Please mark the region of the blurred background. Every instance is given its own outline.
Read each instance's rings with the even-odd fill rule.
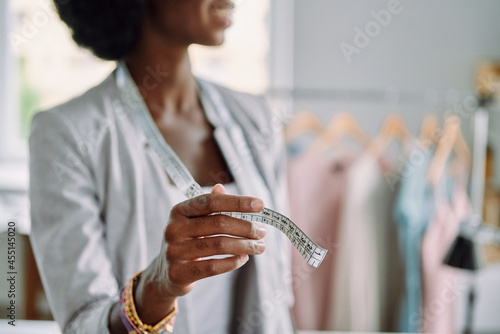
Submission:
[[[390,1],[272,0],[239,0],[234,15],[234,24],[227,32],[225,45],[215,48],[191,46],[190,54],[195,74],[237,90],[266,95],[278,117],[287,124],[287,142],[290,154],[289,171],[293,220],[330,251],[323,272],[306,271],[294,261],[294,289],[299,305],[308,305],[308,310],[294,309],[299,328],[307,330],[417,331],[442,321],[453,324],[453,332],[500,333],[500,252],[498,246],[500,235],[494,228],[500,226],[500,85],[500,2],[493,0]],[[28,198],[27,141],[31,119],[35,113],[68,100],[102,81],[115,67],[115,63],[101,61],[73,44],[68,29],[59,20],[50,0],[8,0],[0,2],[0,207],[1,231],[5,231],[7,220],[15,220],[18,230],[17,250],[19,272],[18,319],[52,319],[37,273],[27,235],[30,231]],[[449,253],[460,230],[466,240],[478,241],[473,250],[457,245],[467,256]],[[428,212],[420,234],[408,236],[409,222],[420,212]],[[355,305],[366,305],[365,297],[374,303],[376,323],[363,320],[365,312]],[[377,154],[376,167],[370,169],[358,162],[366,149]],[[402,324],[404,309],[419,306],[412,324]],[[412,170],[423,170],[425,190],[415,188]],[[366,288],[358,297],[341,295],[340,290]],[[377,252],[369,264],[359,260],[359,256],[371,250]],[[435,202],[436,190],[445,188],[445,205]],[[430,157],[429,165],[412,158],[415,151]],[[444,224],[443,230],[452,238],[443,239],[435,228]],[[463,265],[463,259],[473,254],[474,266]],[[9,301],[3,292],[0,296],[1,310]],[[442,268],[446,259],[460,269]],[[0,291],[7,291],[4,276],[0,280]],[[409,280],[417,276],[419,284],[410,288]],[[324,201],[308,205],[314,197],[322,196]],[[2,234],[0,246],[4,255],[6,236]],[[415,273],[408,261],[415,261],[420,272]],[[334,305],[345,305],[352,310],[346,313]],[[0,267],[7,268],[6,256],[1,256]],[[318,166],[326,166],[330,172],[324,176]],[[355,179],[367,180],[361,190]],[[294,193],[308,194],[308,198],[297,198]],[[347,267],[351,269],[347,276],[340,277]],[[451,317],[445,316],[448,309],[454,309]],[[363,247],[363,240],[370,243],[372,248]],[[464,195],[459,202],[457,193],[462,190]],[[365,215],[355,215],[356,209],[364,211]],[[355,279],[360,276],[367,278],[362,283]],[[455,282],[448,292],[447,282]],[[341,189],[336,194],[326,189]],[[341,323],[331,319],[349,319]],[[398,263],[400,272],[392,269]]]

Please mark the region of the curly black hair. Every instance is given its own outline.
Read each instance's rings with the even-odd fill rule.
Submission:
[[[128,54],[134,46],[139,36],[140,26],[147,9],[147,4],[148,0],[54,0],[55,5],[61,19],[71,30],[73,39],[77,44],[92,51],[97,57],[107,60],[117,60],[122,58]]]

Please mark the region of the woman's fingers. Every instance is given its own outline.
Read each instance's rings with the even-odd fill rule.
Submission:
[[[218,183],[213,188],[211,192],[213,194],[226,194],[226,190],[224,186],[222,184]]]
[[[265,243],[261,240],[265,235],[266,231],[263,225],[215,213],[222,212],[258,212],[264,210],[264,203],[259,198],[227,195],[224,187],[218,183],[212,190],[211,194],[201,195],[181,203],[172,208],[169,222],[165,230],[164,239],[166,251],[161,259],[165,266],[170,286],[177,288],[175,295],[180,295],[187,292],[190,284],[204,278],[224,273],[238,268],[248,261],[249,255],[261,254],[265,249]],[[215,255],[230,255],[221,259],[204,259]]]
[[[220,194],[209,194],[201,195],[183,202],[173,207],[171,213],[175,217],[181,217],[179,216],[190,218],[203,216],[218,212],[258,212],[264,210],[264,205],[263,201],[257,198],[245,196],[240,196]]]
[[[180,286],[193,283],[198,280],[209,277],[225,273],[236,269],[244,265],[249,259],[248,255],[236,255],[238,256],[233,256],[222,259],[213,259],[207,260],[186,262],[178,265],[176,269],[171,271],[169,278],[172,284]]]
[[[219,235],[222,234],[251,239],[260,239],[264,237],[266,233],[266,230],[263,224],[255,223],[221,214],[214,215],[189,219],[185,220],[185,233],[187,237],[192,238],[207,236]]]
[[[190,240],[183,243],[172,245],[167,249],[167,259],[170,261],[190,261],[217,255],[239,255],[243,254],[252,255],[257,255],[263,253],[265,249],[265,244],[263,240],[252,240],[237,238],[222,236],[210,237]]]

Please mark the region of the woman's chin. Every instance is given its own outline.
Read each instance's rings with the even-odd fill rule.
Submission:
[[[205,38],[195,41],[194,44],[197,44],[207,46],[218,46],[224,43],[225,39],[224,33],[224,29],[220,31],[212,33],[210,36],[205,36]]]
[[[221,32],[221,33],[217,35],[215,39],[213,44],[211,45],[215,46],[218,46],[223,44],[225,40],[225,37],[224,32]]]

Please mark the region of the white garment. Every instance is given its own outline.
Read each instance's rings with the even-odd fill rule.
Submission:
[[[196,282],[195,287],[187,296],[193,306],[192,308],[193,328],[193,333],[228,333],[231,318],[231,309],[233,298],[233,287],[236,277],[236,270],[223,274],[206,278]],[[178,188],[171,184],[168,185],[167,190],[172,199],[173,203],[177,204],[187,199]],[[228,194],[236,195],[240,194],[235,182],[232,182],[224,185]],[[202,193],[210,193],[213,187],[202,187]],[[227,256],[215,256],[210,258],[222,258]]]
[[[334,313],[329,319],[328,330],[369,332],[392,331],[395,327],[395,311],[398,307],[401,290],[401,276],[402,270],[398,252],[397,235],[396,227],[393,221],[391,211],[394,194],[385,178],[381,161],[368,151],[357,159],[348,172],[346,195],[341,215],[338,240],[339,247],[336,253],[337,258],[334,271],[334,286],[332,290],[331,307]]]

